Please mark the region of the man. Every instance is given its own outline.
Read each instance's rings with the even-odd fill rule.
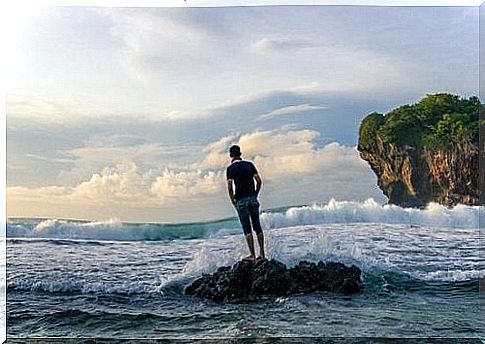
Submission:
[[[257,197],[261,188],[262,181],[253,163],[248,161],[242,160],[240,146],[234,145],[229,148],[229,154],[231,158],[231,165],[227,167],[226,171],[228,191],[230,199],[236,209],[244,232],[250,255],[243,259],[253,261],[256,259],[251,225],[257,236],[260,252],[258,259],[265,259],[264,244],[264,238],[259,217],[259,204]],[[254,181],[254,180],[256,180],[256,187]]]

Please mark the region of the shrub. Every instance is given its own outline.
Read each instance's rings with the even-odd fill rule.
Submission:
[[[428,95],[415,104],[401,106],[391,111],[386,115],[375,113],[370,114],[362,121],[359,132],[359,143],[366,145],[371,143],[379,136],[384,142],[400,146],[407,145],[437,149],[445,149],[451,141],[467,138],[478,144],[479,120],[479,110],[484,108],[477,97],[472,97],[468,99],[461,99],[457,96],[445,93]]]

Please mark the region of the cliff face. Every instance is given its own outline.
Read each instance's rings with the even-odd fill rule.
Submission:
[[[454,142],[450,142],[446,149],[433,149],[406,145],[400,146],[390,143],[385,143],[380,137],[376,137],[370,142],[363,143],[359,138],[358,149],[361,157],[369,163],[371,168],[377,175],[379,187],[388,198],[390,203],[406,207],[422,207],[431,202],[436,202],[448,206],[453,206],[457,204],[479,205],[479,190],[478,186],[479,174],[478,164],[479,150],[477,145],[468,139],[462,139]]]

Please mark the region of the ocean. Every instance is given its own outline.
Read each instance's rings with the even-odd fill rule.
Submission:
[[[248,253],[237,219],[233,218],[210,222],[181,224],[125,223],[115,220],[95,222],[73,220],[10,218],[7,223],[7,337],[93,337],[116,338],[240,338],[318,336],[355,337],[482,337],[480,329],[485,328],[483,306],[480,307],[479,281],[481,264],[479,219],[482,208],[462,205],[449,209],[433,203],[425,209],[404,209],[397,206],[381,205],[370,199],[364,202],[338,201],[332,199],[329,203],[276,209],[262,212],[261,218],[266,238],[267,256],[281,261],[290,267],[302,260],[314,261],[330,260],[357,265],[362,271],[364,289],[361,293],[349,296],[329,293],[318,293],[275,298],[269,296],[259,301],[240,304],[221,304],[184,295],[184,287],[200,275],[215,271],[217,267],[233,264]]]

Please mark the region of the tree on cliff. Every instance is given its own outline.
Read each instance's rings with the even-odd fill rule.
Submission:
[[[436,202],[450,206],[460,203],[474,205],[479,204],[478,176],[479,136],[479,111],[484,109],[477,96],[463,99],[456,95],[440,93],[427,96],[414,104],[401,106],[391,111],[387,115],[372,113],[365,117],[360,125],[358,149],[361,157],[369,163],[372,170],[376,173],[379,187],[388,198],[390,203],[405,206],[424,206],[430,202]]]
[[[391,111],[386,115],[375,113],[370,114],[362,121],[359,132],[359,143],[364,145],[370,144],[379,138],[385,143],[400,146],[409,145],[417,148],[446,149],[451,141],[467,138],[474,143],[478,144],[479,120],[479,109],[482,105],[477,97],[471,97],[467,99],[462,99],[458,96],[445,93],[428,95],[415,104],[401,106]]]

